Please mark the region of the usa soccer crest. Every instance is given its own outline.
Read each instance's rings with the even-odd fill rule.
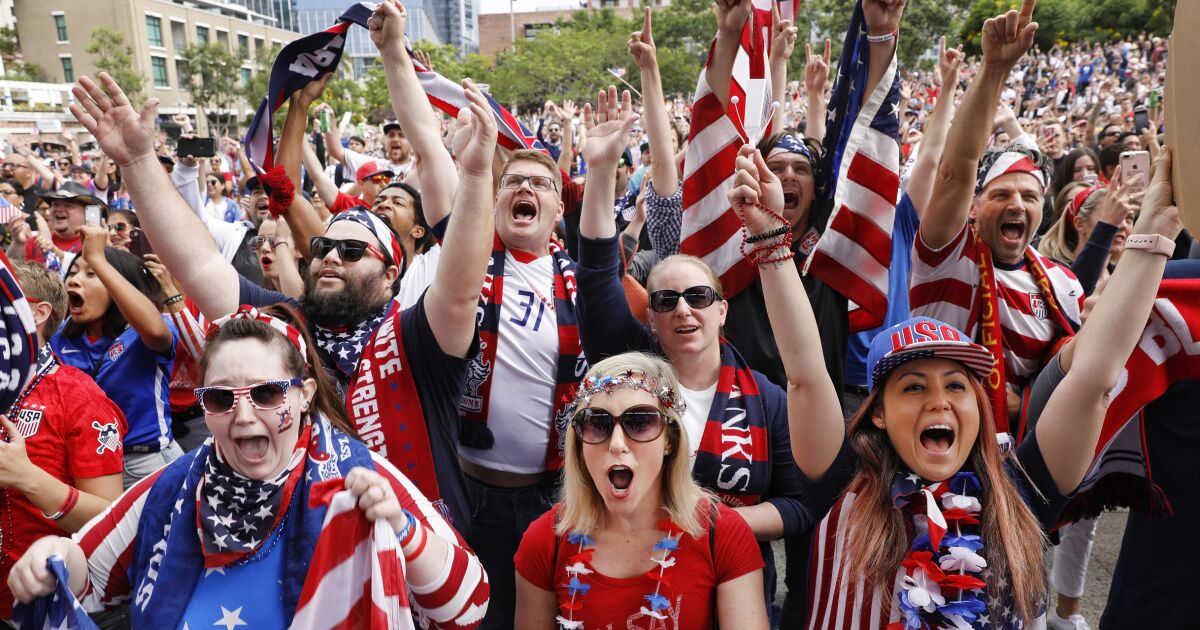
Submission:
[[[799,251],[805,256],[810,255],[815,248],[821,236],[811,227],[804,235],[800,242]]]
[[[110,361],[115,361],[123,354],[124,350],[123,342],[119,339],[114,342],[114,344],[109,348],[107,353]]]
[[[28,439],[37,433],[44,413],[44,407],[37,405],[30,405],[30,408],[21,408],[17,413],[15,426],[19,434],[24,438]]]
[[[1047,310],[1044,300],[1040,294],[1030,294],[1030,305],[1032,314],[1039,320],[1045,320],[1047,316]]]

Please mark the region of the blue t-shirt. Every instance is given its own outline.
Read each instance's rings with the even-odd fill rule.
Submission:
[[[281,536],[282,527],[278,526],[246,564],[203,570],[183,615],[179,628],[190,630],[210,629],[216,627],[233,629],[244,626],[258,630],[283,629],[287,627],[283,606],[283,580],[286,538]]]
[[[889,270],[889,284],[888,307],[884,324],[877,329],[851,334],[847,346],[844,372],[846,385],[866,385],[866,360],[872,339],[882,330],[910,318],[909,295],[909,280],[912,253],[916,234],[919,228],[919,220],[910,197],[905,191],[896,207],[892,236],[892,255]]]
[[[134,328],[129,325],[117,338],[102,338],[92,343],[85,334],[72,338],[64,336],[61,329],[50,338],[50,346],[63,363],[89,374],[110,399],[117,404],[125,416],[128,424],[128,432],[124,440],[124,445],[155,445],[164,449],[172,440],[169,394],[174,355],[179,339],[178,331],[167,315],[162,317],[172,336],[168,349],[162,354],[147,348]]]

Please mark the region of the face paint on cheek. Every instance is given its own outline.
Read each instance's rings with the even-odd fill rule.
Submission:
[[[277,430],[278,433],[282,433],[291,427],[293,423],[293,417],[290,409],[286,409],[277,413],[280,421]]]

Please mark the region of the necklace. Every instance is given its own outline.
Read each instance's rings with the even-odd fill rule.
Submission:
[[[584,630],[583,620],[574,620],[574,614],[583,608],[582,599],[593,585],[582,582],[581,578],[594,572],[590,565],[595,549],[595,541],[585,534],[573,531],[568,534],[568,542],[576,547],[576,553],[568,558],[565,571],[569,577],[569,583],[561,586],[567,589],[568,596],[560,601],[560,606],[566,616],[558,615],[556,619],[561,630]],[[652,547],[651,561],[658,567],[645,574],[656,582],[654,591],[643,596],[646,604],[639,608],[641,614],[661,621],[667,619],[666,609],[670,606],[669,599],[662,594],[663,586],[670,586],[670,581],[665,577],[666,570],[675,566],[676,558],[670,556],[677,548],[683,533],[670,519],[661,519],[657,528],[664,532],[664,537]]]

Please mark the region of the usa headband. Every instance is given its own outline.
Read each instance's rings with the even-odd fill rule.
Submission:
[[[814,160],[810,149],[806,143],[800,138],[793,134],[785,134],[768,153],[767,158],[784,153],[793,153],[801,155],[805,157],[813,164]]]
[[[391,258],[391,262],[401,267],[402,273],[405,259],[402,248],[394,232],[383,220],[373,213],[361,208],[354,208],[334,215],[330,220],[328,225],[332,226],[336,221],[348,220],[362,225],[372,232],[385,251]]]
[[[303,337],[298,330],[286,322],[280,319],[259,311],[255,307],[243,304],[235,312],[213,321],[208,328],[207,336],[211,337],[222,327],[232,320],[239,319],[255,320],[266,324],[281,334],[295,347],[300,351],[301,355],[307,359],[307,347]]]

